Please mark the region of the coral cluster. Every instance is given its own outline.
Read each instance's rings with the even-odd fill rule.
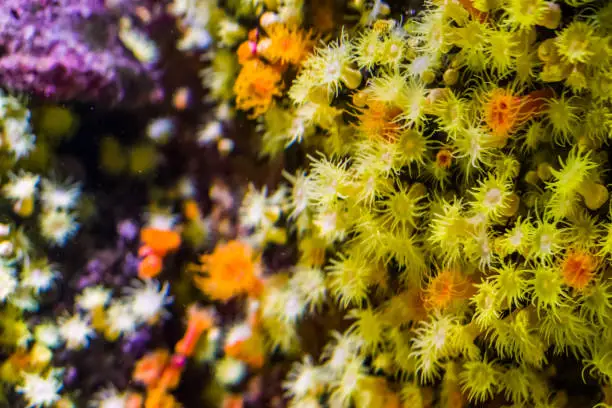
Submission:
[[[227,293],[246,293],[257,302],[260,324],[271,350],[300,360],[289,373],[285,385],[290,407],[349,406],[466,406],[496,400],[496,406],[588,406],[597,403],[610,404],[612,289],[608,267],[610,218],[606,169],[610,165],[606,147],[612,130],[611,93],[610,5],[519,0],[427,2],[421,13],[400,21],[391,6],[353,4],[360,17],[355,24],[346,19],[333,35],[317,31],[321,16],[299,6],[290,19],[272,5],[262,2],[257,25],[233,31],[246,39],[235,48],[240,71],[234,81],[235,107],[257,120],[262,153],[274,158],[296,143],[308,154],[297,174],[285,173],[290,193],[280,189],[280,203],[269,202],[265,192],[246,194],[243,211],[249,232],[259,238],[253,244],[262,250],[271,242],[264,225],[285,226],[299,252],[297,263],[280,272],[264,269],[261,295],[243,288],[247,281],[245,269],[226,273],[246,280],[236,282],[224,277]],[[557,371],[577,360],[586,383],[600,382],[601,396],[568,396],[568,391],[555,387]],[[332,319],[339,313],[348,321],[315,336],[325,336],[329,343],[321,350],[309,346],[312,335],[301,333],[310,319]],[[205,272],[213,270],[208,264],[226,249],[219,246],[206,260]],[[222,300],[216,287],[199,285],[212,298]],[[223,68],[207,72],[206,80],[235,70]],[[239,42],[220,41],[222,51]],[[312,49],[316,35],[327,39]],[[229,261],[217,259],[224,269]]]
[[[609,195],[609,139],[612,134],[612,5],[601,0],[429,0],[415,7],[384,1],[214,0],[133,1],[65,0],[41,3],[12,0],[0,13],[0,84],[10,90],[52,99],[95,102],[103,107],[163,103],[119,121],[120,131],[107,130],[99,119],[86,129],[71,109],[0,94],[1,218],[0,227],[0,379],[7,406],[46,407],[177,408],[183,406],[331,408],[468,407],[612,407],[612,206]],[[154,24],[171,19],[176,28],[170,37],[179,59],[165,59]],[[77,164],[59,155],[76,148]]]

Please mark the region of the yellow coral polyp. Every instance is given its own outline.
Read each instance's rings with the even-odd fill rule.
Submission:
[[[236,102],[237,108],[246,111],[251,111],[249,116],[253,118],[264,114],[274,102],[274,97],[281,96],[282,82],[282,72],[276,67],[269,65],[257,60],[247,61],[243,66],[234,84],[234,91],[236,95]]]

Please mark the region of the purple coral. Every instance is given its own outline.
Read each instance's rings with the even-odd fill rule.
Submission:
[[[152,17],[160,16],[163,2],[158,2],[158,8],[153,7],[152,2],[121,1],[118,6],[112,6],[110,1],[98,0],[4,0],[0,12],[0,85],[13,91],[24,92],[59,101],[73,100],[87,102],[139,104],[159,101],[164,96],[159,83],[160,74],[153,65],[140,62],[122,42],[119,36],[119,18],[127,17],[136,24],[145,24],[135,16],[144,9]]]

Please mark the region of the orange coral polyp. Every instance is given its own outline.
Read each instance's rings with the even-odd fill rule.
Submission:
[[[148,227],[141,229],[140,239],[142,243],[159,256],[164,257],[169,252],[175,251],[181,245],[181,238],[179,233],[171,230],[166,230]]]
[[[402,128],[402,126],[398,119],[402,112],[400,108],[380,102],[374,101],[369,103],[367,107],[362,109],[358,117],[359,122],[358,129],[371,139],[381,139],[387,142],[396,142],[399,138]]]
[[[253,118],[262,115],[269,109],[273,102],[275,96],[282,96],[281,87],[281,70],[257,60],[251,60],[245,62],[234,84],[234,91],[236,95],[236,108],[246,111],[252,110],[250,117]]]
[[[522,101],[520,97],[515,95],[510,90],[499,88],[491,92],[488,97],[484,107],[485,113],[485,121],[495,136],[504,139],[508,137],[514,131],[521,121],[520,113]]]
[[[170,357],[168,351],[161,349],[144,355],[136,364],[132,376],[133,380],[139,382],[148,387],[153,387],[160,377]]]
[[[237,50],[238,61],[241,66],[248,62],[257,59],[257,43],[249,40],[241,43]]]
[[[585,252],[569,252],[562,263],[562,273],[564,281],[567,285],[577,290],[582,290],[586,288],[593,279],[597,266],[597,262],[595,258],[592,254]]]
[[[465,299],[469,297],[469,281],[458,272],[451,270],[443,270],[435,277],[430,281],[424,292],[424,305],[427,310],[442,310],[450,306],[455,301]]]
[[[238,295],[245,294],[252,296],[259,296],[262,286],[260,279],[260,266],[259,259],[254,256],[252,248],[245,243],[234,240],[224,244],[218,245],[212,254],[201,256],[201,272],[207,276],[196,276],[195,281],[196,285],[205,293],[214,300],[226,301]]]
[[[214,315],[212,309],[203,309],[194,305],[188,309],[188,323],[187,328],[183,337],[175,346],[175,352],[183,355],[189,357],[193,355],[196,346],[202,334],[214,325]]]
[[[300,65],[310,53],[314,47],[315,41],[314,36],[311,31],[305,31],[293,26],[292,26],[277,23],[265,28],[270,41],[266,42],[265,50],[263,50],[263,56],[271,62],[275,63],[280,62],[284,64]]]

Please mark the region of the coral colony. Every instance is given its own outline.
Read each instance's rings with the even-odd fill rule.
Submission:
[[[419,2],[368,0],[3,0],[0,15],[0,407],[21,408],[258,408],[425,408],[498,407],[571,408],[612,407],[612,206],[609,193],[612,126],[612,3],[606,0],[426,0]]]

